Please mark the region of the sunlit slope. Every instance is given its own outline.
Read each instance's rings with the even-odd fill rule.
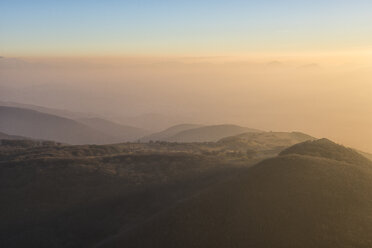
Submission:
[[[250,149],[254,151],[263,150],[276,150],[280,151],[286,148],[295,144],[310,140],[316,139],[304,133],[296,132],[249,132],[233,136],[224,138],[218,141],[218,145],[219,144],[229,147],[233,149],[241,150]]]
[[[167,141],[176,142],[214,142],[226,137],[240,134],[248,132],[261,132],[260,130],[254,129],[233,125],[225,124],[227,125],[219,125],[207,126],[186,130],[178,133],[168,138]]]
[[[372,164],[368,160],[348,149],[327,140],[318,140],[297,145],[285,151],[278,157],[266,160],[253,167],[239,177],[205,192],[165,213],[133,231],[125,233],[101,247],[310,247],[372,247],[372,217]]]

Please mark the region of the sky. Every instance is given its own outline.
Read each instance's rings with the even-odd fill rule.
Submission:
[[[311,1],[297,0],[224,0],[196,0],[182,1],[160,0],[125,0],[121,1],[111,0],[67,0],[63,1],[49,0],[1,0],[0,5],[0,53],[4,56],[135,56],[163,56],[167,55],[198,56],[206,55],[210,56],[251,54],[260,53],[288,53],[333,52],[371,50],[372,31],[372,2],[367,0],[315,0]]]
[[[27,1],[13,0],[0,0],[0,101],[12,101],[92,114],[126,124],[130,118],[148,115],[145,128],[160,130],[167,125],[185,123],[217,124],[230,123],[264,130],[281,131],[301,131],[319,138],[326,137],[345,145],[372,152],[372,0],[255,0],[197,0],[180,1],[160,0],[155,1],[145,0],[128,1],[102,0]],[[154,117],[167,120],[160,125],[155,123]]]

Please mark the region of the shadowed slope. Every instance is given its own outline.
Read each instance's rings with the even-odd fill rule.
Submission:
[[[129,230],[180,201],[206,188],[237,174],[244,166],[253,165],[255,160],[244,156],[237,160],[221,155],[203,155],[195,145],[189,146],[189,144],[130,143],[103,145],[68,146],[50,142],[27,140],[8,140],[0,145],[0,247],[14,248],[31,247],[46,248],[59,247],[93,247],[99,242],[123,230]]]
[[[239,177],[218,186],[199,195],[131,232],[124,233],[121,237],[107,243],[101,247],[241,247],[372,247],[370,235],[372,228],[372,176],[371,163],[348,149],[325,140],[302,143],[289,149],[276,158],[266,160],[253,167]],[[320,152],[312,156],[314,150]],[[334,151],[343,151],[341,154]],[[300,154],[295,153],[298,149]]]
[[[317,157],[321,157],[350,163],[362,165],[363,164],[368,164],[371,162],[353,149],[344,147],[345,146],[338,145],[331,141],[327,139],[318,139],[320,140],[309,141],[302,143],[297,144],[283,151],[280,155],[297,154],[301,155],[305,155]]]

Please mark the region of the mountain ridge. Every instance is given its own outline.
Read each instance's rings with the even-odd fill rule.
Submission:
[[[216,125],[205,126],[197,128],[186,130],[178,133],[168,138],[167,141],[172,142],[215,142],[222,138],[239,134],[247,132],[262,132],[262,131],[255,129],[240,126],[231,124],[222,124]]]
[[[50,140],[72,144],[86,144],[90,143],[95,144],[99,144],[110,143],[113,139],[113,138],[71,119],[66,118],[55,115],[48,114],[33,110],[14,107],[10,107],[0,106],[0,131],[13,135],[17,135],[24,136],[36,139]]]
[[[170,137],[177,134],[177,133],[188,130],[201,127],[205,125],[193,124],[179,124],[170,127],[162,131],[150,134],[141,138],[141,141],[147,142],[152,140],[153,141],[165,141]]]
[[[116,142],[121,142],[136,141],[144,135],[150,133],[147,130],[139,128],[133,126],[125,125],[117,123],[98,117],[92,118],[77,119],[78,123],[79,122],[114,138]]]

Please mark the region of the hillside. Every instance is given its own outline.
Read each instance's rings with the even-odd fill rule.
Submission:
[[[50,140],[72,144],[97,144],[112,143],[115,139],[99,131],[87,126],[70,119],[61,117],[54,115],[47,114],[32,110],[20,108],[0,106],[0,131],[8,134],[24,136],[36,139]]]
[[[357,151],[358,153],[362,155],[368,159],[372,161],[372,154],[360,151]]]
[[[1,247],[13,248],[34,247],[91,247],[122,230],[129,230],[161,212],[199,192],[234,176],[244,167],[225,156],[200,155],[196,147],[182,144],[139,144],[131,143],[97,146],[98,145],[69,146],[52,143],[10,141],[0,145],[0,203],[0,241]],[[245,156],[241,158],[245,166],[252,165],[254,161]]]
[[[206,126],[182,131],[166,139],[166,141],[173,142],[214,142],[219,140],[225,137],[236,135],[248,132],[260,132],[259,130],[243,127],[235,125],[229,125],[220,125]]]
[[[372,207],[372,164],[351,150],[325,140],[318,140],[297,145],[284,151],[278,157],[266,160],[252,167],[235,178],[211,188],[149,221],[145,224],[131,231],[124,232],[104,242],[100,247],[210,247],[263,247],[356,247],[367,248],[372,246],[370,235],[372,231],[371,211]]]
[[[188,130],[202,127],[204,125],[192,124],[182,124],[174,126],[173,126],[164,130],[160,132],[155,133],[145,136],[141,138],[141,141],[145,142],[152,141],[166,141],[166,140],[180,132],[182,132]]]
[[[100,118],[86,118],[82,119],[77,120],[84,124],[109,136],[114,137],[115,141],[116,142],[120,142],[135,141],[139,139],[145,135],[149,133],[149,132],[143,129],[138,128],[126,125],[124,125],[113,122]]]
[[[363,156],[362,156],[357,152],[353,149],[344,147],[345,146],[338,145],[331,141],[327,139],[318,139],[320,140],[309,141],[297,144],[283,151],[280,155],[287,155],[294,154],[311,156],[316,157],[320,157],[348,163],[362,165],[368,164],[372,161],[370,161]]]
[[[224,138],[218,141],[217,143],[228,147],[232,149],[240,150],[244,150],[251,149],[252,151],[269,150],[275,150],[279,152],[288,147],[302,142],[316,139],[308,135],[298,132],[260,132],[258,133],[246,133]]]

